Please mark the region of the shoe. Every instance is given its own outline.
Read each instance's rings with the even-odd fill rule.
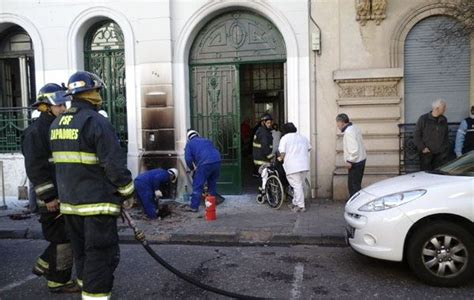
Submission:
[[[187,212],[191,212],[196,213],[198,212],[198,208],[194,208],[188,207],[183,211]]]
[[[72,280],[67,283],[63,285],[56,287],[51,287],[49,281],[48,284],[49,290],[51,293],[55,293],[59,294],[64,293],[80,293],[82,290],[78,284],[76,283],[77,282]]]
[[[289,205],[288,203],[288,207],[291,211],[292,210],[296,207],[298,207],[293,204],[291,202]]]
[[[220,205],[220,204],[224,203],[225,199],[225,198],[219,195],[220,196],[216,196],[216,206]]]
[[[301,212],[305,212],[307,210],[303,207],[294,206],[291,210],[295,213]]]

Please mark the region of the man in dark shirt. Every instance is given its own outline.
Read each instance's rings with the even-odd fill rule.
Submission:
[[[428,171],[433,170],[445,163],[447,161],[449,153],[449,139],[448,135],[449,131],[447,118],[443,115],[446,111],[446,102],[440,98],[432,104],[432,111],[421,116],[417,122],[414,137],[415,143],[420,154],[420,166],[422,171]]]

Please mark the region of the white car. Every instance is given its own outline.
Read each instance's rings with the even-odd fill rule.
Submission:
[[[421,172],[397,177],[382,181],[365,188],[353,196],[347,203],[345,209],[345,219],[347,223],[347,241],[355,251],[367,256],[392,261],[406,260],[414,273],[421,279],[430,284],[440,286],[454,286],[463,284],[474,277],[474,151],[472,151],[432,172]]]

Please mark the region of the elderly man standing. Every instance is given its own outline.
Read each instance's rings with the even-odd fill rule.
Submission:
[[[420,166],[422,171],[428,171],[433,170],[445,163],[447,160],[449,153],[448,121],[444,114],[446,111],[446,101],[439,99],[432,103],[432,111],[421,116],[420,117],[417,122],[414,137],[415,143],[420,154]]]
[[[366,162],[367,156],[360,129],[351,123],[347,114],[339,114],[336,118],[337,126],[344,135],[343,141],[344,151],[344,158],[348,172],[348,186],[350,197],[351,197],[360,190]]]

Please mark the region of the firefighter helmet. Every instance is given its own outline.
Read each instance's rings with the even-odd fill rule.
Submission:
[[[168,169],[168,173],[172,176],[173,176],[171,180],[172,183],[175,183],[176,182],[179,175],[179,171],[175,168],[170,168],[172,169]]]
[[[69,96],[66,96],[66,91],[65,87],[54,83],[48,83],[40,89],[38,93],[37,100],[32,106],[32,107],[36,108],[42,104],[51,105],[64,105],[67,101],[71,100]]]
[[[79,71],[70,76],[68,81],[67,92],[68,95],[73,95],[92,90],[105,88],[105,84],[101,78],[95,74],[85,71]]]
[[[189,130],[187,134],[187,139],[188,141],[196,137],[199,137],[200,136],[198,131],[194,130]]]
[[[261,121],[264,121],[273,120],[272,116],[270,114],[267,113],[263,115],[262,114]]]

